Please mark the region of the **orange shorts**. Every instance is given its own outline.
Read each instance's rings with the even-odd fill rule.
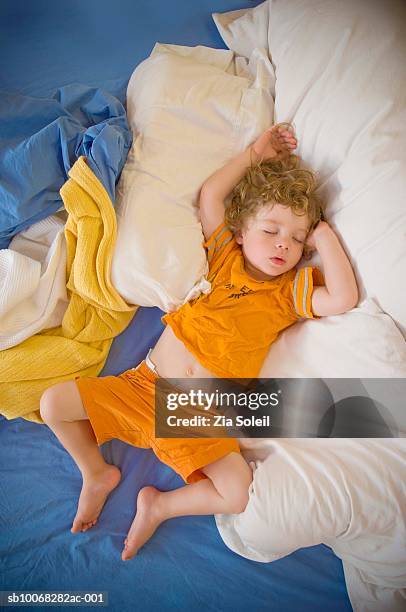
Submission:
[[[141,448],[151,448],[159,459],[174,470],[188,483],[196,482],[207,477],[200,469],[232,452],[240,452],[238,441],[232,438],[155,438],[155,383],[158,377],[143,361],[137,368],[128,370],[119,376],[93,377],[79,378],[75,380],[85,409],[99,445],[114,438]]]

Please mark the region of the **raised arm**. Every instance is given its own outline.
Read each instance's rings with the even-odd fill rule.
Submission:
[[[201,189],[199,201],[201,222],[204,235],[207,240],[222,222],[224,218],[224,202],[226,198],[246,173],[251,164],[277,157],[296,148],[296,140],[292,132],[282,126],[276,125],[266,131],[247,149],[232,159],[208,178],[204,183]]]
[[[358,288],[353,270],[345,252],[337,236],[329,225],[321,220],[308,239],[307,244],[317,249],[322,261],[326,286],[314,288],[312,298],[312,310],[316,315],[325,316],[344,313],[354,307],[358,300]]]

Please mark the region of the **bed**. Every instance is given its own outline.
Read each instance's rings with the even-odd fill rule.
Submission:
[[[247,1],[211,0],[192,4],[176,0],[169,6],[161,0],[134,3],[123,0],[113,14],[107,2],[33,3],[29,8],[22,2],[2,2],[1,10],[2,69],[0,73],[0,90],[7,93],[7,108],[18,99],[33,109],[37,99],[52,101],[52,111],[60,121],[70,113],[80,125],[81,141],[72,145],[71,123],[63,134],[58,127],[58,145],[62,151],[53,181],[48,214],[55,216],[51,243],[56,245],[67,217],[58,194],[76,157],[84,155],[116,207],[119,234],[112,266],[113,286],[131,308],[116,296],[117,323],[110,338],[92,349],[92,366],[100,375],[117,374],[139,362],[162,333],[161,314],[190,298],[189,287],[204,291],[204,262],[199,248],[198,223],[187,209],[188,218],[175,219],[173,227],[188,228],[194,242],[170,253],[175,266],[185,251],[194,253],[189,275],[179,287],[167,281],[171,271],[157,279],[148,265],[124,266],[128,243],[126,210],[128,163],[135,160],[150,177],[157,161],[153,152],[145,160],[131,139],[142,132],[142,110],[152,108],[150,96],[158,94],[143,86],[158,62],[196,62],[239,82],[234,95],[244,102],[245,122],[233,143],[237,149],[248,143],[255,132],[266,126],[275,111],[283,119],[278,102],[278,78],[283,79],[262,51],[251,59],[249,28],[238,32],[245,11],[216,17],[217,29],[210,14],[246,9]],[[25,418],[0,418],[1,490],[0,583],[2,591],[107,591],[109,610],[168,609],[271,610],[286,612],[297,610],[352,610],[341,561],[332,551],[332,542],[309,544],[271,563],[245,558],[237,546],[228,550],[213,517],[185,517],[165,524],[137,558],[124,565],[120,559],[121,546],[134,514],[137,491],[147,483],[166,491],[181,486],[181,479],[157,460],[151,451],[136,449],[115,440],[102,446],[106,459],[120,466],[124,480],[108,501],[96,529],[74,537],[69,529],[81,483],[79,471],[48,429],[35,422],[35,403],[29,396],[30,385],[20,385],[20,379],[7,380],[2,362],[1,410],[26,398]],[[330,365],[340,377],[350,376],[342,361],[348,346],[344,338],[360,333],[360,346],[369,337],[372,327],[361,324],[367,317],[379,338],[391,339],[372,349],[375,358],[365,362],[362,351],[354,355],[358,376],[406,377],[402,308],[388,289],[380,303],[370,299],[376,286],[365,286],[365,305],[343,322],[342,343]],[[4,250],[38,219],[27,207],[19,225],[9,220],[1,227]],[[294,335],[278,345],[266,364],[277,376],[290,376],[282,367],[295,342]],[[212,166],[199,164],[199,171],[178,197],[192,198],[197,186],[210,171]],[[146,234],[159,198],[151,199],[149,214],[138,212],[137,225],[141,236]],[[258,13],[247,13],[259,38],[265,33],[265,19]],[[298,376],[312,376],[318,362],[298,362]],[[18,349],[22,334],[8,334],[3,353]],[[328,345],[333,320],[318,331],[320,346]],[[217,166],[232,153],[225,144],[209,162]],[[57,308],[66,308],[67,298],[61,286],[51,314],[57,316]],[[127,85],[135,67],[153,53],[148,63],[132,77],[127,101]],[[91,111],[103,127],[94,132],[89,125]],[[312,163],[312,149],[317,152],[318,141],[301,151]],[[32,180],[25,193],[27,202],[32,200]],[[32,353],[23,356],[32,372],[37,364],[27,362]],[[314,342],[309,325],[303,333],[310,333],[307,344]],[[11,146],[3,137],[2,154]],[[228,125],[216,126],[216,138]],[[50,228],[42,227],[42,236],[50,236]],[[161,242],[158,238],[152,245],[158,253]],[[294,99],[287,113],[294,118]],[[35,111],[38,117],[45,111],[43,105]],[[245,48],[237,48],[235,41],[244,42]],[[38,208],[42,223],[44,206]],[[139,252],[131,255],[139,264]],[[205,47],[223,50],[210,53]],[[150,252],[144,263],[154,260]],[[86,109],[78,116],[80,103]],[[21,112],[18,125],[24,125]],[[69,260],[69,247],[63,261]],[[261,3],[250,2],[250,9]],[[187,49],[200,45],[193,53]],[[166,139],[174,146],[170,133]],[[144,121],[154,124],[149,115]],[[85,267],[79,259],[75,265]],[[175,246],[180,242],[172,235]]]

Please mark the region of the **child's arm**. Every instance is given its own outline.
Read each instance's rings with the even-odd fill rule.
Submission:
[[[358,290],[354,273],[346,254],[336,234],[326,222],[321,220],[308,239],[307,244],[317,249],[323,263],[325,281],[326,287],[314,287],[312,298],[312,311],[319,316],[325,316],[344,313],[354,307],[358,301]]]
[[[204,235],[207,240],[224,220],[224,201],[245,174],[252,163],[273,158],[281,154],[292,151],[296,146],[296,139],[290,131],[280,126],[274,126],[266,131],[248,148],[210,176],[205,182],[202,187],[199,200],[201,222]]]

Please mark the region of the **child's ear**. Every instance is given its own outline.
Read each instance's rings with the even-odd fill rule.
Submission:
[[[241,230],[237,230],[235,233],[235,238],[237,243],[241,245],[243,244],[243,238]]]

